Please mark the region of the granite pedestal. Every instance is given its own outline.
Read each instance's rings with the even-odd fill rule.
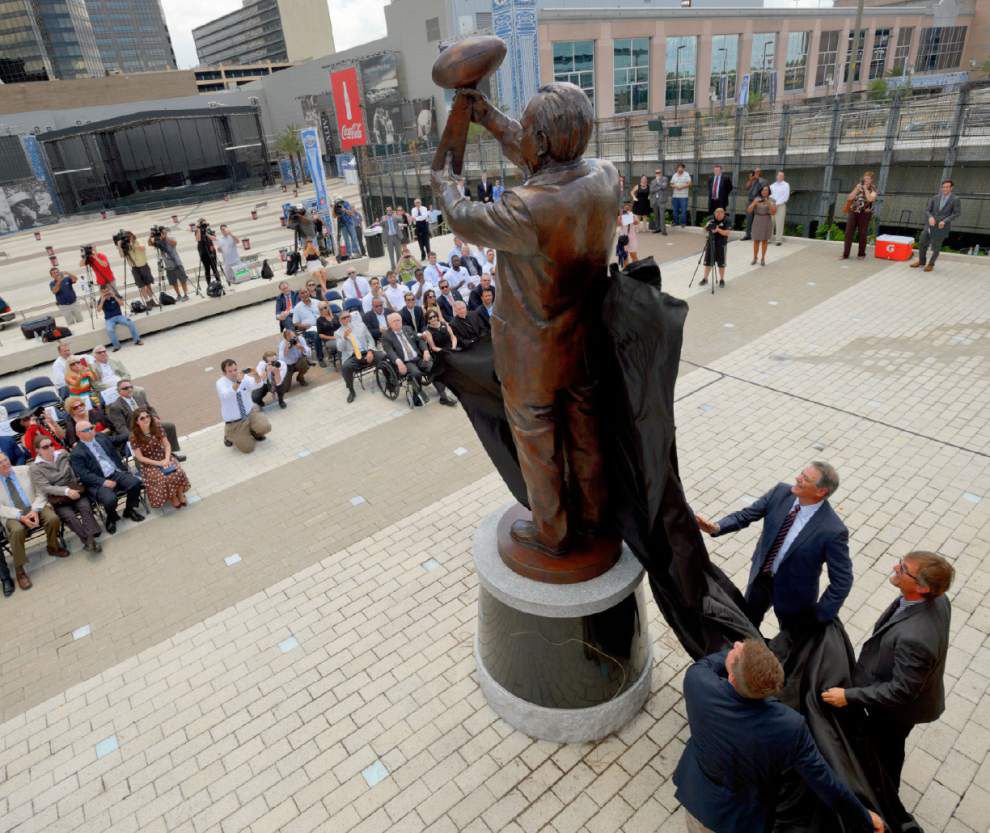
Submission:
[[[474,557],[479,583],[479,613],[475,650],[480,685],[491,707],[503,720],[531,737],[558,742],[596,741],[620,729],[640,711],[650,692],[653,657],[648,632],[642,584],[644,569],[625,546],[617,563],[604,574],[585,582],[554,586],[519,575],[508,568],[497,551],[497,526],[509,505],[493,513],[480,524],[474,540]]]

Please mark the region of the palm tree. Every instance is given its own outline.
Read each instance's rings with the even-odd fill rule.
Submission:
[[[305,171],[301,164],[301,159],[304,153],[304,148],[299,136],[300,127],[290,123],[282,133],[278,134],[274,146],[277,153],[281,156],[289,159],[295,185],[298,189],[298,180],[296,172],[296,165],[299,164],[299,170],[302,171],[305,180]]]

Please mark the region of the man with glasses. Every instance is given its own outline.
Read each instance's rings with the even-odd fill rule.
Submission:
[[[61,546],[59,538],[60,520],[48,504],[46,496],[34,489],[27,466],[12,466],[9,458],[0,452],[0,517],[4,522],[14,565],[17,584],[23,591],[32,588],[32,583],[25,570],[27,560],[25,542],[31,531],[44,526],[48,554],[57,557],[66,557],[70,553]],[[4,555],[0,554],[0,581],[5,596],[12,595],[14,588]]]
[[[91,365],[95,375],[94,386],[107,406],[111,405],[117,399],[117,383],[123,379],[130,379],[131,375],[121,361],[115,357],[111,357],[105,345],[100,345],[93,349]]]
[[[373,339],[376,343],[380,341],[382,333],[387,330],[387,314],[383,298],[377,298],[373,300],[370,311],[364,313],[362,319]]]
[[[422,375],[431,369],[432,357],[428,347],[418,334],[411,327],[403,325],[403,319],[397,312],[387,316],[388,330],[382,335],[382,344],[386,354],[401,378],[408,375],[413,392],[413,401],[415,405],[424,405],[430,400],[422,386]],[[446,395],[446,387],[437,380],[434,385],[439,396],[440,404],[453,406],[457,404]],[[415,309],[422,314],[421,308]]]
[[[782,627],[798,628],[834,620],[852,587],[853,573],[848,544],[848,531],[827,500],[840,485],[837,471],[826,462],[814,461],[797,475],[794,485],[780,483],[752,504],[715,522],[696,516],[699,527],[713,537],[743,529],[758,520],[764,520],[762,533],[754,553],[745,595],[747,615],[758,629],[771,604]],[[819,582],[823,565],[827,567],[830,584],[818,598]]]
[[[921,550],[910,552],[894,565],[888,582],[899,590],[899,595],[878,619],[869,638],[865,641],[853,672],[852,686],[830,688],[821,694],[822,700],[837,709],[851,705],[865,707],[868,713],[867,732],[884,771],[899,789],[904,761],[906,740],[914,725],[935,721],[945,710],[944,677],[950,630],[951,606],[946,596],[954,577],[954,568],[946,559],[934,553]],[[907,814],[895,829],[912,830],[913,819]]]
[[[345,279],[340,287],[343,299],[352,299],[350,298],[363,299],[370,291],[370,285],[366,277],[358,275],[355,268],[349,268]]]
[[[352,403],[356,397],[353,381],[355,373],[365,368],[374,367],[384,358],[384,354],[375,349],[375,340],[359,316],[354,315],[348,310],[343,310],[339,315],[340,326],[336,333],[336,347],[342,359],[341,372],[348,390],[347,403]]]
[[[158,423],[168,439],[175,459],[181,462],[185,461],[185,455],[178,453],[180,447],[175,424],[161,420],[156,410],[148,401],[147,396],[143,389],[136,387],[131,380],[124,378],[117,383],[116,399],[107,407],[106,414],[115,434],[131,435],[131,422],[134,412],[141,408],[145,408]]]
[[[31,482],[37,494],[45,496],[60,520],[74,532],[83,544],[85,550],[95,554],[103,550],[96,538],[102,533],[85,490],[71,466],[69,453],[55,446],[49,437],[38,435],[35,439],[35,461],[29,466]]]
[[[70,453],[70,463],[81,484],[86,487],[89,497],[103,506],[106,519],[105,528],[109,534],[114,535],[119,517],[117,509],[119,495],[127,495],[123,516],[135,522],[143,522],[144,516],[137,511],[143,482],[128,470],[110,439],[104,435],[96,433],[92,424],[88,419],[77,424],[78,441]]]
[[[445,319],[449,322],[453,320],[454,316],[454,303],[465,300],[459,291],[451,288],[449,280],[442,278],[439,284],[439,293],[437,298],[438,304]]]
[[[414,333],[421,334],[425,329],[426,325],[422,307],[418,305],[415,297],[412,291],[407,291],[404,296],[404,305],[400,311],[400,314],[403,325],[412,329]]]

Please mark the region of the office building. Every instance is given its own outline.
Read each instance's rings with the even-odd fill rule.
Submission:
[[[0,80],[5,84],[44,80],[54,77],[54,72],[40,33],[30,0],[0,0],[0,41],[3,45],[3,50],[0,54]]]
[[[176,62],[170,37],[160,0],[85,0],[101,57],[107,72],[124,73],[167,70],[176,68]]]
[[[195,71],[196,84],[200,93],[208,93],[235,89],[256,80],[264,79],[272,74],[286,69],[294,65],[289,62],[277,61],[264,61],[266,62],[234,64],[203,67],[198,67]]]
[[[104,74],[104,66],[100,56],[91,22],[83,0],[0,0],[0,77],[4,83],[12,83],[53,79],[68,79],[100,76]]]
[[[334,53],[334,44],[327,0],[244,0],[242,8],[215,19],[192,30],[199,63],[205,66],[220,64],[299,61]]]

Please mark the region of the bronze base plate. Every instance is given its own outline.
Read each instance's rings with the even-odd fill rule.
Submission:
[[[520,544],[511,537],[510,531],[514,520],[531,520],[531,513],[521,505],[517,504],[502,515],[497,528],[497,547],[501,559],[513,572],[536,581],[551,584],[570,584],[591,580],[605,573],[618,561],[621,554],[621,541],[618,537],[612,538],[605,537],[593,539],[577,538],[565,556],[554,557]]]

